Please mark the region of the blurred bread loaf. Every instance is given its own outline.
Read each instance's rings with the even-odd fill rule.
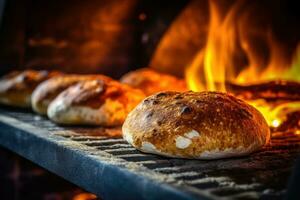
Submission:
[[[121,125],[124,121],[128,113],[145,97],[143,92],[137,89],[134,89],[126,85],[121,84],[116,81],[88,80],[86,81],[82,81],[75,85],[68,88],[55,98],[50,104],[48,108],[48,117],[55,122],[61,124],[73,124],[111,126]]]
[[[185,81],[177,78],[171,75],[160,73],[156,71],[149,68],[143,68],[138,70],[130,72],[124,75],[120,80],[121,82],[129,85],[135,88],[138,88],[144,91],[146,95],[150,95],[161,91],[188,91]]]
[[[61,73],[54,71],[46,71],[26,70],[24,71],[14,71],[4,76],[0,80],[0,103],[6,105],[19,107],[30,108],[31,106],[31,97],[32,93],[37,86],[37,85],[46,80],[52,77],[60,75]]]
[[[45,115],[47,114],[47,110],[50,103],[63,91],[69,87],[76,84],[81,81],[88,80],[98,80],[109,81],[113,79],[103,75],[78,75],[72,74],[70,75],[66,75],[55,77],[52,78],[40,84],[34,91],[32,95],[32,107],[34,111],[40,114]]]

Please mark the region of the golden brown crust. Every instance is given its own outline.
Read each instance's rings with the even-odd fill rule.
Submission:
[[[32,98],[32,106],[34,110],[35,111],[40,114],[47,114],[47,109],[49,104],[63,91],[69,87],[76,84],[81,81],[88,80],[96,80],[111,81],[112,79],[106,76],[102,75],[82,75],[70,74],[52,78],[46,81],[45,81],[37,87],[33,93]]]
[[[83,81],[77,84],[63,92],[59,97],[61,101],[63,101],[66,106],[71,106],[80,105],[87,106],[92,108],[96,108],[101,106],[103,103],[102,99],[108,97],[104,96],[106,97],[103,96],[106,90],[107,85],[104,81],[100,80],[94,80],[90,81]]]
[[[30,101],[32,92],[36,88],[38,84],[52,77],[58,76],[62,73],[55,71],[46,71],[26,70],[24,71],[14,71],[4,76],[0,80],[0,103],[13,106],[26,107],[30,107],[31,105]]]
[[[194,158],[204,158],[208,159],[225,157],[238,156],[250,153],[260,148],[268,142],[270,137],[269,127],[261,114],[255,108],[232,96],[224,93],[212,92],[203,92],[199,93],[193,92],[186,92],[182,93],[174,92],[163,92],[151,96],[147,98],[134,109],[128,116],[123,126],[123,135],[126,140],[133,144],[136,148],[148,152],[177,157]],[[143,146],[145,143],[152,146],[152,152],[144,149]]]
[[[82,81],[62,92],[50,105],[48,109],[48,117],[57,123],[66,124],[88,124],[110,126],[121,125],[124,121],[128,113],[145,97],[143,92],[125,85],[121,84],[116,81],[90,80]]]
[[[147,95],[151,95],[158,92],[163,91],[187,91],[187,87],[185,81],[177,78],[173,76],[162,73],[160,73],[148,68],[144,68],[125,74],[120,80],[121,82],[129,85],[136,88],[142,89],[145,93]]]

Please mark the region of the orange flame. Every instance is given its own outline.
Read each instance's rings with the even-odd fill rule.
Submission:
[[[276,40],[271,31],[257,32],[250,30],[247,23],[250,17],[244,10],[243,5],[244,1],[239,1],[231,6],[228,11],[224,13],[224,9],[214,0],[209,1],[210,9],[210,21],[206,46],[197,53],[191,63],[186,68],[185,74],[188,85],[191,90],[196,91],[210,90],[211,91],[226,91],[225,82],[229,82],[241,84],[245,84],[261,82],[278,79],[300,81],[300,43],[298,46],[292,63],[290,57],[286,52],[284,47]],[[286,103],[274,106],[268,104],[262,100],[248,101],[259,110],[260,110],[267,120],[270,126],[278,127],[283,120],[282,113],[286,113],[292,110],[300,109],[300,103]],[[254,39],[257,35],[264,40],[269,50],[269,55],[267,60],[261,54]],[[248,63],[239,67],[235,62],[236,55],[242,53],[246,56]]]

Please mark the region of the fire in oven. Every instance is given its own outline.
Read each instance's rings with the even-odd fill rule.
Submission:
[[[0,189],[1,199],[69,199],[78,200],[103,199],[300,199],[299,185],[300,181],[300,40],[299,14],[296,3],[289,0],[264,1],[188,0],[159,1],[115,0],[68,0],[64,1],[0,0],[0,167]]]

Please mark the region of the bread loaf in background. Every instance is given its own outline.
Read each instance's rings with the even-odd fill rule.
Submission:
[[[149,68],[143,68],[135,71],[130,72],[121,77],[120,81],[133,87],[136,88],[140,89],[144,91],[146,95],[151,95],[158,92],[163,91],[188,91],[187,86],[185,82],[185,80],[179,79],[171,75],[166,74],[158,72]]]
[[[35,70],[26,70],[24,71],[14,71],[4,76],[0,80],[0,103],[6,105],[27,108],[31,108],[31,96],[35,88],[42,82],[52,77],[61,75],[61,73],[56,71],[47,71],[43,70],[39,71]]]
[[[34,111],[42,115],[46,115],[49,104],[62,92],[69,87],[76,84],[81,81],[88,80],[96,80],[111,81],[112,79],[106,76],[102,75],[81,75],[71,74],[67,74],[62,76],[54,77],[40,84],[33,92],[31,101],[32,103],[32,107]]]
[[[86,125],[116,126],[122,125],[128,113],[140,102],[144,99],[145,95],[141,90],[131,88],[130,86],[124,85],[116,81],[89,80],[79,82],[75,85],[70,87],[57,96],[50,104],[47,112],[50,119],[55,122],[61,124]]]

